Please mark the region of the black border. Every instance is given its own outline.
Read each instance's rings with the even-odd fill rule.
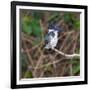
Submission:
[[[87,38],[88,40],[87,36],[88,38],[87,33],[88,33],[87,30],[88,32],[87,27],[88,27],[87,24],[88,24],[87,21],[88,13],[87,15],[88,11],[88,7],[87,6],[79,5],[74,5],[64,4],[60,4],[44,3],[40,3],[26,2],[12,1],[11,4],[11,87],[12,89],[17,88],[25,88],[40,87],[44,87],[55,86],[59,86],[74,85],[87,84],[88,82],[88,74],[87,70],[88,72],[87,68],[88,70],[87,66],[88,68],[87,64],[88,66],[87,62],[88,63],[87,59],[88,55],[87,57],[88,53],[87,52],[87,46],[88,48],[87,43],[88,43],[87,40],[88,42]],[[85,38],[84,37],[85,44],[85,48],[84,46],[85,54],[84,52],[85,57],[84,60],[85,66],[84,70],[85,70],[84,74],[85,78],[84,76],[84,81],[80,81],[68,82],[62,82],[52,83],[36,84],[29,84],[17,85],[16,80],[16,62],[17,64],[16,59],[16,7],[17,5],[26,6],[38,6],[43,7],[41,6],[46,7],[54,7],[61,8],[59,7],[65,8],[69,8],[80,9],[84,9],[85,20],[84,24],[85,26],[84,30]]]

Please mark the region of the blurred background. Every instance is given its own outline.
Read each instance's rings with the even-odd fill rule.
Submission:
[[[20,78],[34,78],[51,77],[58,77],[75,76],[79,76],[80,74],[80,58],[77,58],[69,59],[52,50],[47,50],[44,48],[45,44],[45,37],[48,32],[48,27],[50,24],[57,25],[60,29],[61,27],[63,31],[59,33],[58,38],[58,43],[56,47],[56,49],[63,52],[63,53],[70,54],[76,53],[79,54],[80,52],[80,13],[73,12],[69,12],[45,11],[40,11],[21,9],[20,12],[20,21],[21,39],[20,46],[21,44],[20,53]]]

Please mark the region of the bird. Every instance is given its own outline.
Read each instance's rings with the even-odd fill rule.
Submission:
[[[48,28],[48,32],[45,37],[45,43],[46,41],[45,49],[54,49],[56,46],[58,42],[58,33],[62,31],[63,30],[59,27],[55,25],[51,24],[50,24]]]

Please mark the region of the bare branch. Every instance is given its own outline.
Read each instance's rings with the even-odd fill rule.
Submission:
[[[69,59],[76,58],[80,58],[80,54],[74,54],[76,53],[72,54],[66,54],[54,48],[53,49],[54,51],[62,55],[63,56],[64,56]]]

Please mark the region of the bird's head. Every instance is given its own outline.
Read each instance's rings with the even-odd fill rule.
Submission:
[[[59,32],[63,31],[60,27],[54,24],[51,24],[48,26],[49,32],[54,31]]]
[[[50,24],[48,27],[48,33],[46,35],[45,40],[49,42],[50,42],[51,39],[59,37],[58,36],[58,34],[61,30],[59,27],[53,24]]]
[[[55,25],[51,24],[50,26],[49,24],[48,31],[48,32],[45,37],[45,43],[46,41],[45,45],[46,44],[45,48],[47,49],[56,47],[56,46],[58,42],[58,35],[60,31],[61,33],[62,29],[61,28]]]

